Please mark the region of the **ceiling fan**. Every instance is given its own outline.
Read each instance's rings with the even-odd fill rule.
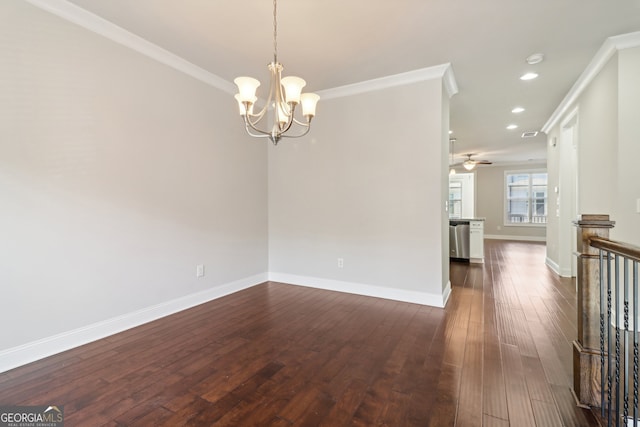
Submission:
[[[450,154],[451,158],[450,163],[450,170],[449,175],[456,175],[455,167],[462,165],[468,172],[474,169],[476,165],[489,165],[493,163],[486,160],[474,160],[471,158],[474,154],[472,153],[468,154],[464,154],[464,156],[467,156],[467,159],[460,163],[453,164],[454,158],[454,145],[457,140],[456,138],[449,138],[450,146]]]
[[[473,170],[476,166],[477,165],[490,165],[493,163],[492,162],[485,160],[475,160],[471,157],[475,154],[470,153],[472,154],[464,154],[468,158],[458,165],[462,165],[465,169],[469,171]]]

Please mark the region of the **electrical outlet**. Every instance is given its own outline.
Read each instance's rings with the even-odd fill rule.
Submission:
[[[499,225],[496,227],[499,232],[501,230],[501,226]]]
[[[343,268],[344,266],[344,259],[342,258],[338,258],[337,261],[338,268]]]
[[[205,273],[204,269],[204,265],[200,264],[196,266],[196,277],[201,278],[199,277],[204,277]]]

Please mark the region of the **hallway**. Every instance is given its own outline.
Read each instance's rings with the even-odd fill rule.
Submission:
[[[450,392],[455,393],[459,375],[457,426],[478,425],[477,418],[482,414],[485,426],[507,426],[509,421],[511,426],[586,426],[597,425],[590,412],[576,407],[570,389],[572,381],[572,341],[576,336],[576,303],[575,280],[560,278],[545,266],[545,245],[539,243],[485,240],[485,265],[452,263],[450,271],[454,292],[446,309],[451,341],[459,345],[451,345],[452,377]]]

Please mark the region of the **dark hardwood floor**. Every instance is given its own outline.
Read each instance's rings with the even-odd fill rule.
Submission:
[[[0,375],[0,405],[64,405],[66,426],[177,426],[181,425],[228,426],[597,426],[590,412],[576,407],[571,394],[571,340],[576,336],[575,293],[573,281],[559,278],[544,265],[545,249],[543,244],[487,240],[485,265],[453,264],[451,268],[453,291],[447,308],[443,309],[269,282]]]

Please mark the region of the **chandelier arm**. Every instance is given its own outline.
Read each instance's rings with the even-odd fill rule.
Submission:
[[[311,118],[309,118],[307,123],[306,124],[301,122],[294,118],[293,117],[293,121],[298,125],[301,126],[305,129],[303,133],[295,135],[291,135],[283,134],[279,136],[282,138],[298,138],[304,136],[309,133],[310,129]]]
[[[253,123],[244,116],[245,127],[248,134],[252,136],[259,137],[270,137],[272,133],[264,131],[256,127]],[[251,133],[251,129],[252,130],[259,133],[255,134]]]
[[[248,121],[253,125],[251,126],[255,126],[261,121],[265,114],[266,110],[266,108],[262,108],[264,109],[257,114],[244,115],[246,116],[244,117],[248,117]]]
[[[304,136],[309,133],[310,129],[310,127],[306,127],[304,132],[300,134],[296,135],[292,135],[284,134],[280,135],[280,138],[298,138]]]
[[[294,116],[295,104],[286,104],[289,105],[289,112],[286,125],[281,129],[279,127],[279,134],[281,135],[289,131],[295,119]]]
[[[249,128],[246,128],[246,131],[249,136],[257,138],[270,138],[271,136],[272,135],[266,134],[255,134],[250,132]]]
[[[258,118],[252,123],[257,123],[262,119],[266,112],[268,107],[268,101],[263,108],[257,113],[253,113],[249,114],[248,115],[253,118]]]
[[[297,125],[302,126],[309,129],[311,120],[310,119],[305,123],[298,120],[294,118],[294,121]]]
[[[250,136],[257,137],[269,137],[273,142],[274,138],[276,141],[282,138],[298,138],[303,136],[307,134],[310,130],[310,119],[308,123],[303,123],[294,118],[292,113],[289,119],[287,125],[283,129],[279,129],[278,131],[274,136],[272,133],[264,131],[254,126],[255,124],[245,118],[245,127],[247,132]],[[286,134],[291,128],[294,122],[298,125],[302,126],[305,129],[303,133],[295,135],[288,135]],[[251,129],[252,130],[259,133],[257,134],[252,133]]]

